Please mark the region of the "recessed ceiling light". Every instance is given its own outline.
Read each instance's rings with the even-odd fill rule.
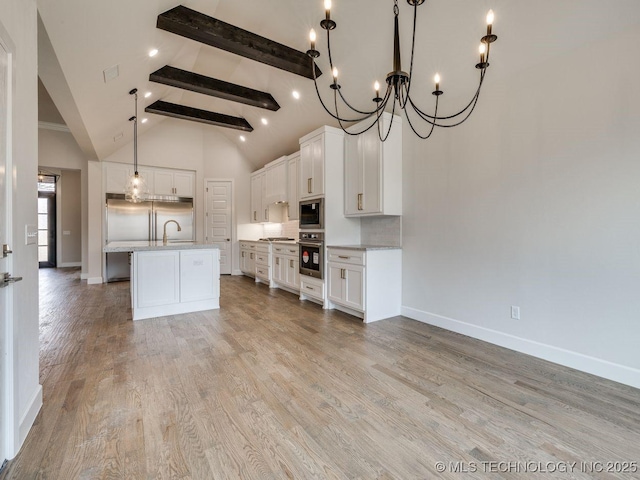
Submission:
[[[292,93],[292,95],[295,99],[299,99],[300,97],[300,93],[298,91],[294,90]]]
[[[149,56],[152,57],[156,56],[158,54],[158,50],[157,49],[153,49],[149,51]]]
[[[149,120],[146,118],[142,118],[141,123],[143,123],[143,124],[147,122]]]
[[[149,91],[147,92],[146,92],[144,96],[145,98],[149,98],[152,94],[153,93]]]
[[[240,141],[244,142],[246,141],[246,137],[242,135],[239,136]]]
[[[268,125],[268,120],[266,118],[262,118],[261,121],[263,125]]]

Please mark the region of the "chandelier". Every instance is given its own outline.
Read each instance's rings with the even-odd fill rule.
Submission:
[[[413,7],[414,12],[410,66],[408,73],[402,70],[399,35],[399,11],[398,0],[394,0],[394,43],[393,68],[386,78],[386,90],[381,98],[380,84],[377,80],[374,84],[375,98],[372,99],[376,106],[370,110],[355,108],[347,101],[338,82],[338,71],[332,59],[330,34],[336,27],[336,22],[330,18],[331,0],[324,0],[326,17],[319,24],[326,31],[328,58],[333,78],[330,87],[333,91],[333,110],[328,106],[322,98],[315,73],[315,59],[321,55],[316,48],[316,32],[312,29],[310,33],[310,48],[306,53],[311,58],[313,75],[317,95],[325,111],[338,122],[341,129],[350,135],[359,135],[377,125],[380,140],[384,142],[389,134],[397,108],[405,111],[405,116],[412,131],[423,140],[429,138],[436,127],[449,128],[458,126],[468,119],[476,107],[489,63],[490,45],[498,39],[492,32],[494,14],[491,9],[486,16],[487,32],[480,40],[479,61],[474,67],[479,70],[479,84],[469,103],[461,110],[454,114],[438,115],[439,99],[443,92],[440,87],[440,76],[436,73],[434,77],[435,88],[431,94],[435,97],[433,113],[428,113],[416,104],[411,95],[416,37],[417,10],[426,0],[407,0],[408,4]],[[381,127],[381,116],[390,103],[392,117],[386,134]],[[367,120],[373,119],[371,124],[365,126],[359,131],[347,130],[344,125]],[[421,134],[413,123],[427,124],[427,132]],[[352,118],[344,116],[339,107],[348,109]],[[415,79],[416,87],[420,80]]]
[[[124,189],[125,193],[125,200],[134,203],[139,203],[146,200],[148,189],[145,179],[138,174],[137,151],[137,106],[138,100],[137,89],[135,88],[128,93],[134,96],[135,102],[135,115],[128,119],[134,123],[134,139],[133,143],[134,153],[134,174],[129,177]]]

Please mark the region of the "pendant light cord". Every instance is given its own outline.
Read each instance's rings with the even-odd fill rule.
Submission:
[[[135,122],[134,123],[134,172],[135,176],[138,176],[137,163],[137,127],[138,105],[138,98],[137,89],[132,89],[129,93],[134,96],[135,102],[135,115],[128,120]]]

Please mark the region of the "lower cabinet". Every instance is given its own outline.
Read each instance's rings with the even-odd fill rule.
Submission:
[[[300,288],[299,261],[299,254],[298,245],[288,245],[274,243],[272,246],[272,280],[275,285],[282,288],[299,292]]]
[[[329,307],[338,309],[362,318],[366,323],[400,315],[401,311],[401,262],[401,248],[381,248],[363,247],[359,249],[350,248],[328,247],[327,292]]]
[[[271,254],[271,244],[267,242],[259,242],[255,248],[255,276],[256,282],[260,281],[272,287]]]
[[[220,284],[219,249],[202,249],[134,251],[131,272],[132,314],[134,320],[206,310],[219,308]]]
[[[255,242],[240,241],[240,269],[243,274],[253,277],[255,277]]]

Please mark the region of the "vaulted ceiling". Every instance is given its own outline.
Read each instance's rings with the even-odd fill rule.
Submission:
[[[319,66],[325,74],[318,81],[328,99],[330,79],[324,32],[317,26],[324,15],[323,0],[121,0],[99,1],[73,0],[39,0],[39,71],[43,84],[87,157],[103,159],[133,139],[128,118],[133,114],[133,102],[128,92],[136,86],[140,92],[139,116],[149,118],[141,127],[141,134],[165,120],[162,116],[143,112],[145,107],[160,100],[246,119],[254,129],[242,143],[238,138],[242,132],[214,126],[204,126],[228,136],[256,167],[298,149],[298,138],[322,124],[336,125],[317,102],[313,80],[155,28],[158,15],[179,4],[301,51],[308,50],[308,32],[313,26],[318,32]],[[416,78],[424,79],[426,93],[418,98],[423,105],[431,102],[432,78],[436,70],[442,75],[442,111],[459,106],[473,90],[476,80],[477,45],[484,32],[484,16],[491,7],[496,13],[494,31],[500,38],[494,46],[487,82],[540,64],[544,60],[640,22],[640,9],[637,0],[606,2],[591,0],[428,0],[418,10],[417,56],[414,69]],[[333,0],[332,16],[339,26],[332,34],[333,58],[339,68],[342,90],[352,103],[367,109],[371,103],[373,81],[382,81],[391,68],[393,0]],[[271,94],[282,108],[272,111],[148,81],[150,74],[167,65]],[[413,9],[403,0],[399,1],[404,61],[407,70]],[[119,77],[105,83],[103,70],[118,65]],[[160,52],[150,59],[148,53],[154,47]],[[301,93],[299,101],[292,97],[293,89]],[[482,98],[475,115],[482,116]],[[264,117],[270,123],[265,127],[260,121]],[[143,96],[146,91],[153,93],[148,99]],[[596,58],[593,72],[598,75]]]

